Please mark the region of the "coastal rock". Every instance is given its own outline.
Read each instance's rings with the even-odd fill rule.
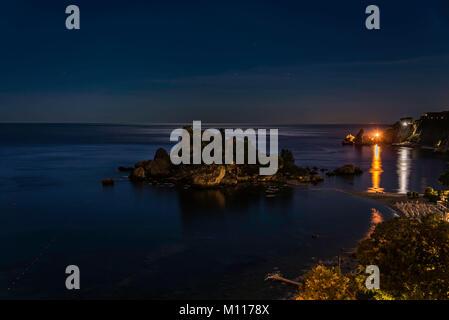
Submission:
[[[146,167],[145,168],[146,172],[152,177],[165,177],[169,175],[170,174],[169,167],[170,169],[170,164],[167,160],[159,158],[154,160]]]
[[[114,179],[112,178],[106,178],[102,180],[102,185],[105,186],[113,186],[114,184]]]
[[[138,167],[134,169],[130,176],[129,175],[130,180],[135,181],[142,181],[146,180],[147,176],[144,168],[142,167]]]
[[[123,172],[132,172],[134,169],[135,168],[127,167],[120,166],[119,168],[118,166],[118,171]]]
[[[154,160],[147,164],[145,167],[146,174],[150,176],[151,177],[157,178],[164,177],[168,176],[170,173],[170,168],[171,164],[169,155],[165,149],[161,148],[159,148],[156,152],[154,158]]]
[[[136,163],[135,163],[134,167],[137,168],[141,167],[145,167],[150,164],[152,160],[142,160],[144,161],[140,161]]]
[[[354,141],[355,137],[353,135],[349,134],[348,134],[342,142],[343,145],[354,145],[355,142]]]
[[[347,135],[342,142],[343,145],[353,145],[362,146],[373,145],[379,142],[377,137],[372,137],[365,135],[365,132],[363,128],[359,130],[359,131],[355,137],[350,134]]]
[[[354,139],[354,144],[358,145],[362,145],[363,143],[364,131],[363,127],[362,130],[361,128]]]
[[[335,176],[333,175],[340,176],[350,176],[359,175],[363,173],[363,171],[362,169],[351,164],[347,164],[343,166],[332,171],[328,171],[326,174],[329,176]]]
[[[161,160],[170,163],[170,157],[166,150],[162,148],[158,148],[155,154],[154,159],[155,160]]]
[[[383,131],[382,138],[382,142],[386,144],[395,144],[414,143],[419,141],[419,135],[417,135],[417,130],[418,128],[417,123],[410,118],[411,120],[406,122],[403,120],[397,122]]]
[[[211,187],[219,185],[225,176],[226,170],[223,165],[208,165],[210,166],[205,166],[199,170],[198,174],[193,178],[192,185],[199,187]]]
[[[282,161],[280,163],[280,168],[292,168],[295,164],[293,155],[291,151],[284,149],[282,149],[280,155],[280,159],[282,159]]]

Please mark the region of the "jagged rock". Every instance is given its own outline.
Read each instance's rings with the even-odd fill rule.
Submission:
[[[354,140],[354,143],[359,145],[363,144],[364,131],[363,127],[362,129],[360,129],[356,136]]]
[[[135,168],[129,177],[132,181],[144,181],[147,177],[145,170],[143,167],[139,167]]]
[[[170,173],[170,169],[169,171],[170,166],[170,162],[165,159],[160,158],[154,160],[146,167],[145,168],[146,172],[152,177],[165,177],[169,175]]]
[[[417,130],[417,122],[410,123],[405,126],[399,121],[394,124],[385,130],[382,135],[382,142],[387,144],[411,142],[417,142],[415,140],[419,137],[416,136]]]
[[[135,163],[134,167],[136,168],[143,167],[147,166],[150,162],[151,163],[152,160],[143,160],[145,161],[140,161],[136,163]]]
[[[354,145],[361,146],[366,145],[373,145],[377,143],[378,143],[378,138],[371,137],[364,135],[364,130],[363,128],[359,130],[359,131],[355,137],[350,134],[346,136],[344,140],[342,142],[343,145]]]
[[[288,168],[290,168],[294,166],[295,164],[293,155],[291,151],[284,149],[282,149],[280,154],[280,158],[282,159],[281,167]]]
[[[162,148],[158,148],[155,154],[154,159],[155,160],[161,160],[165,161],[170,162],[170,157],[166,150]]]
[[[151,177],[165,177],[169,175],[170,173],[171,160],[166,150],[162,148],[159,148],[156,152],[154,158],[154,160],[146,164],[145,168],[146,174],[150,176]]]
[[[349,134],[348,134],[342,142],[343,145],[354,145],[355,142],[354,141],[355,137],[353,135]]]

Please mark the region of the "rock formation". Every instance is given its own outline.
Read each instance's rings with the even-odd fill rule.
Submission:
[[[213,164],[209,165],[203,164],[182,164],[176,165],[172,164],[168,152],[160,147],[156,152],[153,160],[145,160],[136,163],[133,170],[129,176],[130,180],[134,182],[150,181],[154,183],[170,183],[186,185],[190,185],[195,187],[208,188],[222,186],[233,186],[243,183],[255,184],[271,182],[274,183],[289,183],[293,184],[304,183],[315,183],[324,180],[318,173],[307,168],[303,168],[295,165],[293,154],[287,150],[281,150],[278,160],[278,171],[273,175],[259,175],[259,169],[262,164]]]
[[[114,184],[114,179],[112,178],[106,178],[102,180],[102,185],[105,186],[113,186]]]
[[[363,173],[363,171],[362,169],[351,164],[346,164],[341,167],[336,169],[332,171],[328,171],[326,174],[326,175],[331,176],[350,176],[359,175]]]

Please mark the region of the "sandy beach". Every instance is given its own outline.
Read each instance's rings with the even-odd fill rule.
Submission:
[[[409,199],[406,194],[400,194],[387,192],[379,193],[375,193],[363,191],[341,190],[344,192],[353,195],[374,200],[380,203],[385,205],[394,211],[397,215],[402,216],[409,216],[406,209],[405,213],[399,209],[396,205],[397,203],[410,205],[417,208],[428,208],[432,210],[436,209],[438,213],[440,209],[436,204],[430,202],[420,194],[420,197],[415,199]],[[445,217],[447,215],[442,213]]]
[[[400,194],[387,192],[379,193],[375,193],[363,191],[347,190],[341,190],[344,192],[353,195],[374,200],[375,200],[391,208],[392,210],[397,211],[394,205],[398,202],[405,202],[409,201],[409,200],[406,194]],[[424,198],[414,199],[416,200],[425,202]]]

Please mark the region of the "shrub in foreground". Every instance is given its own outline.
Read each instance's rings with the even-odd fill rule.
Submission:
[[[380,268],[381,289],[396,298],[401,299],[449,299],[449,223],[436,214],[431,214],[422,218],[422,221],[410,218],[402,217],[391,219],[377,225],[370,238],[361,242],[357,250],[357,257],[363,265],[376,265]]]
[[[429,214],[420,220],[404,217],[398,217],[378,224],[370,237],[359,244],[356,255],[361,264],[358,270],[346,275],[342,274],[339,268],[318,265],[305,275],[299,287],[299,293],[295,299],[300,300],[343,300],[366,299],[384,300],[397,299],[449,299],[449,223],[436,214]],[[364,286],[367,275],[364,271],[366,265],[377,265],[380,270],[380,290],[369,290]]]

